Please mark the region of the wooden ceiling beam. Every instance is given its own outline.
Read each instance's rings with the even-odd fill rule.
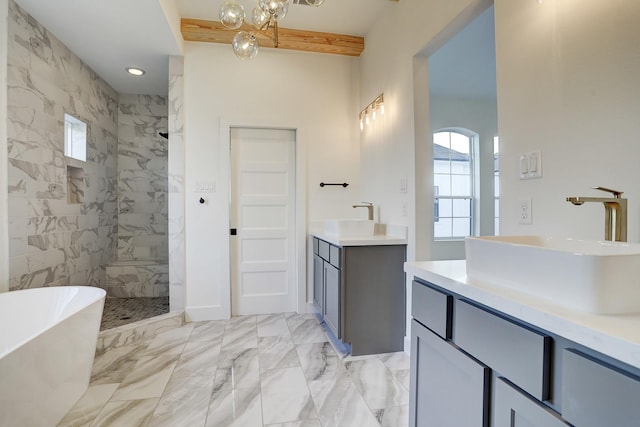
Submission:
[[[360,56],[364,49],[364,37],[301,30],[289,29],[280,27],[278,32],[279,38],[279,48],[284,49],[354,56]],[[181,18],[181,34],[185,41],[194,41],[230,44],[237,32],[243,30],[253,32],[257,37],[261,47],[273,47],[273,31],[256,31],[254,27],[246,23],[237,31],[227,29],[218,21],[214,21],[185,18]]]

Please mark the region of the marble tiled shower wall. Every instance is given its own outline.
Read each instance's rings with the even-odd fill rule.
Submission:
[[[168,232],[167,172],[168,164],[168,141],[158,134],[167,132],[167,118],[168,112],[167,99],[161,96],[129,95],[121,94],[119,99],[118,132],[118,241],[117,260],[167,260],[168,254],[167,236]]]
[[[9,5],[8,41],[8,158],[10,241],[10,290],[70,284],[105,286],[105,265],[115,257],[117,245],[117,170],[118,94],[64,45],[12,0]],[[64,158],[64,113],[68,113],[88,123],[87,160],[83,162]],[[83,169],[85,186],[83,203],[67,203],[67,165]]]
[[[168,178],[169,220],[168,233],[169,241],[169,277],[170,311],[183,311],[185,307],[184,285],[185,279],[185,216],[184,209],[185,203],[184,180],[184,137],[183,114],[184,82],[184,62],[182,57],[170,57],[169,64],[169,139]]]

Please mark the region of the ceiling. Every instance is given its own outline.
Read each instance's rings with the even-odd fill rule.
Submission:
[[[166,95],[168,88],[168,56],[181,54],[181,40],[176,40],[163,6],[175,7],[180,17],[217,20],[218,10],[223,0],[93,0],[89,1],[67,0],[16,0],[18,4],[50,31],[111,85],[118,93],[154,94]],[[398,3],[387,0],[328,0],[319,8],[294,4],[292,0],[289,12],[282,22],[282,27],[353,35],[364,36],[379,16]],[[133,77],[124,70],[131,66],[139,67],[147,71],[143,77]],[[248,14],[256,4],[257,0],[236,0],[244,5]]]
[[[300,29],[358,36],[364,36],[380,15],[392,7],[396,6],[395,2],[387,0],[328,0],[320,7],[293,4],[299,0],[290,0],[291,4],[287,15],[280,24],[287,28]],[[182,17],[218,20],[218,10],[224,0],[175,0]],[[249,15],[257,3],[257,0],[236,0],[245,7],[245,12]]]
[[[181,54],[181,40],[175,37],[169,21],[164,10],[175,11],[177,17],[217,20],[218,9],[223,0],[20,0],[15,1],[64,43],[119,93],[166,95],[168,90],[168,56]],[[433,94],[486,98],[495,96],[495,48],[493,8],[490,8],[438,51],[430,57],[430,82]],[[393,0],[328,0],[319,8],[294,4],[297,0],[291,0],[290,10],[282,23],[282,27],[360,36],[364,36],[380,16],[399,4]],[[143,68],[147,73],[141,77],[130,76],[124,69],[131,66]],[[250,13],[257,0],[237,0]]]

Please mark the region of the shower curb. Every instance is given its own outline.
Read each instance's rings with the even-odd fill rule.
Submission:
[[[101,331],[98,336],[96,350],[96,354],[100,354],[112,349],[137,343],[144,340],[148,340],[158,334],[184,325],[184,312],[181,311],[177,312],[172,312],[128,324],[114,328]]]

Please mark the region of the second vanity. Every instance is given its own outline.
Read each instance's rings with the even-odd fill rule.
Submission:
[[[506,287],[501,287],[468,278],[465,261],[407,262],[404,270],[414,278],[412,285],[411,382],[410,426],[547,427],[572,426],[576,427],[637,426],[640,419],[640,314],[603,315],[570,309]]]
[[[384,234],[357,237],[341,236],[320,232],[313,233],[312,238],[314,259],[313,300],[320,316],[330,331],[353,356],[369,354],[394,352],[403,350],[405,332],[405,278],[403,267],[406,257],[406,234],[388,232]]]

